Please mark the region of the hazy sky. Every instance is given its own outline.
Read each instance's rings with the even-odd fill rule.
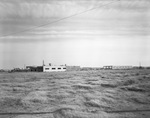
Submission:
[[[25,65],[42,65],[42,60],[44,59],[46,64],[51,63],[57,65],[62,64],[73,65],[88,66],[97,67],[105,65],[138,65],[140,61],[142,65],[146,66],[150,66],[150,1],[148,0],[79,0],[43,0],[20,0],[0,0],[0,68],[4,68],[23,67],[25,63]],[[35,27],[52,22],[71,15],[76,14],[91,8],[98,7],[96,6],[103,6],[98,8],[70,18],[51,24],[41,27],[35,28]],[[104,7],[103,5],[114,2]]]

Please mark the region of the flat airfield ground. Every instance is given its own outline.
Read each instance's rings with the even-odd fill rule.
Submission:
[[[48,73],[27,73],[23,72],[17,73],[0,73],[0,118],[149,118],[150,116],[150,70],[142,69],[140,70],[107,70],[85,71],[56,72]]]

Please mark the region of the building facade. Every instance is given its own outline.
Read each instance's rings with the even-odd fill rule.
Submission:
[[[103,66],[103,69],[108,70],[112,69],[114,67],[112,66]]]
[[[66,71],[66,66],[56,66],[46,65],[48,66],[44,65],[43,68],[43,72],[53,72],[62,71]]]
[[[127,69],[132,69],[134,67],[130,66],[113,66],[112,69],[119,69],[117,70],[124,69],[122,70]]]
[[[132,69],[134,67],[130,66],[103,66],[103,69],[107,70],[111,70],[111,69],[115,70],[119,70]]]

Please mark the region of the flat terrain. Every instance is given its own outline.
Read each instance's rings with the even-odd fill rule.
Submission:
[[[150,70],[99,70],[95,71],[60,72],[46,73],[0,73],[0,118],[149,118],[150,116]]]

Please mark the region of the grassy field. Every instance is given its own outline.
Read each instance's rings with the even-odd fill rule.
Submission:
[[[0,118],[149,118],[150,116],[150,70],[99,70],[97,71],[78,71],[69,72],[37,73],[0,73]]]

